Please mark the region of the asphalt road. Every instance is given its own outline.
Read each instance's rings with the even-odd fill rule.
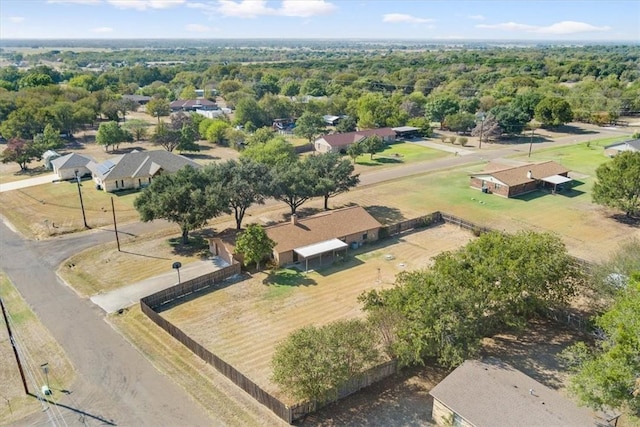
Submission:
[[[81,298],[71,289],[59,280],[55,273],[60,263],[81,250],[114,239],[113,230],[108,227],[38,242],[27,241],[12,231],[3,223],[0,227],[0,269],[6,272],[20,292],[64,349],[77,371],[78,378],[69,395],[62,397],[60,402],[72,409],[61,408],[68,425],[92,425],[107,424],[145,426],[179,426],[209,425],[213,423],[199,405],[190,400],[184,392],[160,373],[122,337],[105,322],[103,311],[86,299]],[[527,151],[529,145],[517,145],[479,150],[472,154],[369,172],[361,175],[361,185],[369,185],[433,171],[456,167]],[[594,133],[568,136],[552,142],[534,144],[534,150],[550,146],[577,143],[603,137],[630,133],[623,130],[594,128]],[[122,233],[143,234],[162,227],[173,226],[161,220],[151,223],[135,223],[118,227]],[[20,423],[36,425],[47,422],[47,417],[39,413]]]
[[[55,274],[60,256],[67,256],[71,249],[56,251],[56,245],[40,246],[49,252],[45,257],[34,243],[26,241],[7,228],[5,224],[0,224],[0,268],[7,273],[22,295],[65,350],[77,372],[78,379],[70,389],[71,393],[67,396],[56,392],[56,398],[69,408],[59,407],[68,425],[169,426],[209,426],[212,422],[201,407],[187,397],[186,393],[159,372],[121,336],[105,322],[103,311],[88,300],[80,298],[75,292],[61,282]],[[85,245],[98,244],[113,233],[99,231],[87,233],[76,239],[55,239],[58,243],[63,242],[66,248],[80,248]],[[38,413],[19,424],[48,424],[48,416],[42,413]]]

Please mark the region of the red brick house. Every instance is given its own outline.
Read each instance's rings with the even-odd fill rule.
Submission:
[[[336,255],[345,253],[349,247],[359,246],[366,242],[378,240],[381,224],[360,206],[353,206],[324,212],[305,218],[299,219],[294,215],[290,221],[265,228],[266,233],[276,244],[273,253],[273,258],[279,266],[291,264],[301,264],[306,270],[312,265],[320,265],[333,259]]]
[[[534,191],[540,188],[549,188],[554,192],[559,190],[561,185],[571,182],[573,180],[567,176],[570,171],[563,166],[553,161],[548,161],[542,163],[503,168],[496,170],[486,170],[482,172],[471,175],[470,180],[471,187],[487,193],[493,193],[507,198],[513,197]]]
[[[393,142],[396,138],[396,132],[391,128],[385,127],[387,128],[369,129],[344,133],[329,134],[320,136],[314,143],[315,150],[322,153],[331,152],[344,152],[352,144],[370,136],[376,135],[382,138],[385,143]]]

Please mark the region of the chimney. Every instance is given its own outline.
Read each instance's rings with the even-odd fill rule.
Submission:
[[[527,177],[528,179],[532,179],[532,172],[530,169],[527,173]]]
[[[293,225],[297,225],[298,223],[298,219],[296,214],[295,213],[291,215],[291,224]]]

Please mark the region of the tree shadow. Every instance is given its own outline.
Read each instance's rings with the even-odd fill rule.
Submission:
[[[199,256],[201,258],[205,258],[209,256],[209,244],[208,237],[212,237],[209,230],[202,230],[202,231],[190,233],[187,244],[182,244],[182,236],[175,237],[168,239],[168,243],[171,247],[174,254],[187,257]]]
[[[18,171],[13,174],[15,176],[28,176],[32,177],[50,173],[53,171],[47,169],[43,166],[37,166],[33,168],[22,169]]]
[[[180,154],[191,159],[208,160],[220,160],[221,158],[217,156],[212,155],[199,152],[189,152],[187,153],[185,152]]]
[[[299,208],[296,212],[298,218],[302,218],[314,215],[322,212],[326,212],[323,208],[305,207],[303,208]],[[289,218],[286,219],[290,219],[290,216]]]
[[[627,225],[627,226],[635,228],[640,228],[640,217],[630,217],[625,214],[620,213],[616,213],[611,215],[610,218],[621,224]]]
[[[402,221],[406,219],[400,210],[396,208],[386,206],[378,205],[371,206],[363,207],[367,212],[383,224],[393,224]]]
[[[598,132],[593,130],[581,128],[573,125],[566,124],[555,127],[547,128],[544,129],[551,132],[566,133],[577,135],[582,135],[595,134]]]
[[[535,135],[532,139],[530,135],[526,135],[522,134],[522,135],[513,136],[508,138],[502,139],[495,141],[496,144],[501,145],[514,145],[537,144],[550,141],[550,139],[540,135]]]
[[[352,268],[356,266],[364,264],[364,262],[354,256],[355,254],[351,253],[345,257],[330,263],[321,266],[314,270],[318,274],[324,277],[331,275],[344,270]]]
[[[316,281],[308,277],[302,272],[296,269],[288,268],[283,268],[285,269],[272,270],[268,273],[267,277],[261,282],[265,285],[274,285],[294,287],[318,285]]]

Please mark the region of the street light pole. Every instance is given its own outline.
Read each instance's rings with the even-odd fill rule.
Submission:
[[[528,153],[528,157],[530,158],[532,150],[533,139],[535,131],[535,128],[532,128],[532,132],[530,138],[530,144]]]
[[[479,117],[481,121],[480,136],[479,143],[479,147],[477,148],[481,149],[483,134],[483,127],[485,118],[485,114],[483,113],[479,113],[478,112],[477,117]]]
[[[75,174],[76,180],[79,196],[82,213],[83,219],[84,227],[88,229],[89,227],[87,223],[86,218],[83,202],[82,194],[81,189],[81,185],[80,183],[81,181],[78,170],[75,170]]]

